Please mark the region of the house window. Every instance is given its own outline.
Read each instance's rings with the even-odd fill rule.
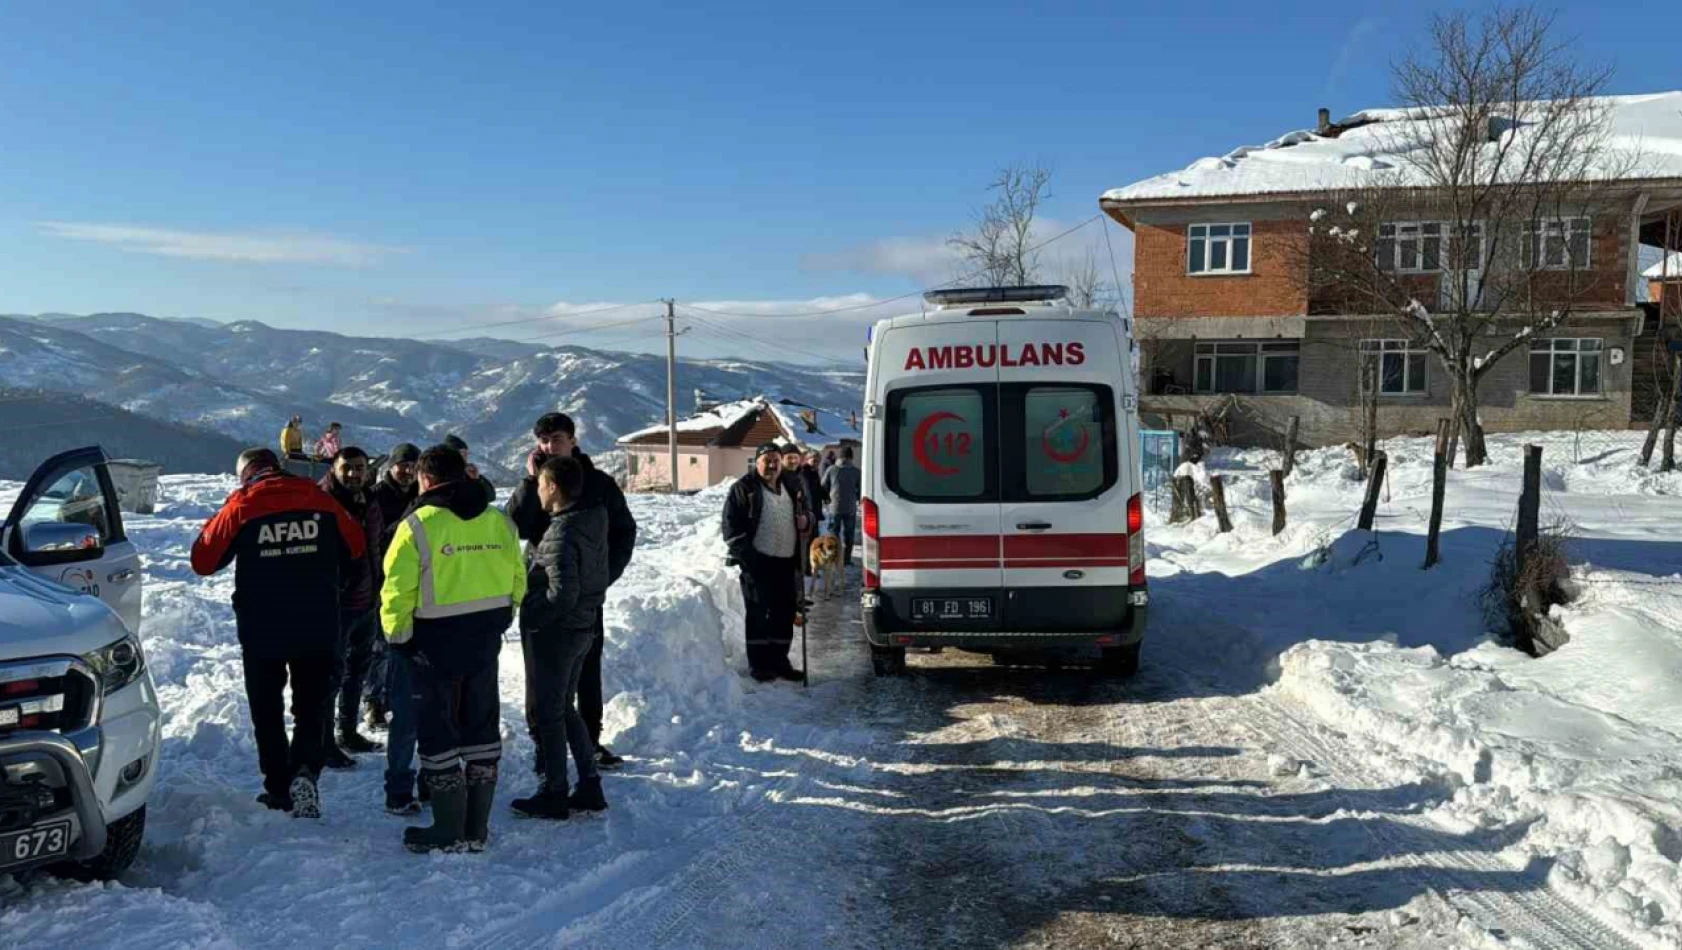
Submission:
[[[1524,245],[1525,263],[1530,269],[1584,269],[1590,266],[1590,237],[1592,222],[1589,217],[1546,220],[1526,224]]]
[[[1421,395],[1427,392],[1426,377],[1427,351],[1413,346],[1406,340],[1362,340],[1360,344],[1361,356],[1361,390],[1370,393],[1375,375],[1379,384],[1379,392],[1384,395]]]
[[[1250,272],[1250,255],[1251,225],[1247,223],[1191,225],[1188,229],[1188,274],[1242,274]]]
[[[1300,345],[1298,341],[1275,341],[1271,342],[1225,342],[1197,343],[1195,349],[1195,392],[1202,393],[1295,393],[1297,389]]]
[[[1531,341],[1530,348],[1531,393],[1540,395],[1577,396],[1597,395],[1601,393],[1601,364],[1602,340],[1593,338],[1558,338]]]
[[[1375,262],[1380,269],[1408,273],[1432,273],[1447,269],[1481,270],[1483,255],[1483,230],[1481,222],[1470,222],[1459,229],[1460,239],[1455,239],[1456,229],[1451,223],[1422,221],[1418,222],[1392,222],[1379,225],[1375,249]]]

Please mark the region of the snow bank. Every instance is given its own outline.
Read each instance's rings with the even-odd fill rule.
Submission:
[[[1455,831],[1520,827],[1524,833],[1498,856],[1513,868],[1544,860],[1552,887],[1647,947],[1682,947],[1682,632],[1682,544],[1676,540],[1682,473],[1658,474],[1635,466],[1641,433],[1596,433],[1587,447],[1571,434],[1532,433],[1492,438],[1490,466],[1449,472],[1440,566],[1421,571],[1430,489],[1431,440],[1400,439],[1387,442],[1391,473],[1372,533],[1353,530],[1364,486],[1346,448],[1302,452],[1287,485],[1289,528],[1274,539],[1266,471],[1278,464],[1276,451],[1219,452],[1205,464],[1209,472],[1225,475],[1235,531],[1218,535],[1212,520],[1147,528],[1155,602],[1150,650],[1184,668],[1219,672],[1228,684],[1256,683],[1344,736],[1350,769],[1387,785],[1421,782],[1453,790],[1430,817]],[[1544,518],[1572,522],[1573,604],[1555,611],[1572,641],[1540,661],[1499,645],[1484,629],[1478,599],[1494,552],[1514,520],[1526,442],[1544,445]]]

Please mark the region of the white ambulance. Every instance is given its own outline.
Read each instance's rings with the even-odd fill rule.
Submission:
[[[864,625],[878,675],[903,672],[907,647],[954,647],[1002,655],[1023,651],[1085,654],[1120,676],[1136,672],[1147,608],[1137,408],[1130,322],[1115,314],[1072,308],[1063,287],[1040,286],[928,292],[925,312],[879,321],[871,331],[863,445]]]

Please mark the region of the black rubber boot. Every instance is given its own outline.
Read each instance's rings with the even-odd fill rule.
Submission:
[[[467,794],[466,817],[463,834],[468,851],[481,852],[488,846],[488,825],[498,774],[497,765],[493,763],[488,765],[476,764],[467,766]]]
[[[567,803],[570,810],[585,812],[600,812],[609,809],[602,792],[601,779],[598,777],[579,781],[576,789],[569,798]]]
[[[543,786],[536,794],[526,798],[515,799],[510,805],[519,817],[563,821],[568,819],[570,815],[568,796],[564,789],[552,789]]]
[[[429,827],[411,827],[404,829],[403,840],[405,847],[416,853],[425,853],[438,850],[451,851],[463,850],[466,846],[464,839],[467,805],[467,789],[462,775],[459,770],[430,776],[426,780],[431,783],[433,824]]]

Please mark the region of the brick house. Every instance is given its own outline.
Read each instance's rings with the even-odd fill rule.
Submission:
[[[678,491],[698,491],[745,473],[758,446],[771,441],[792,443],[807,451],[837,449],[843,445],[859,446],[860,424],[856,413],[842,415],[786,399],[761,396],[702,408],[693,415],[678,422]],[[634,491],[667,490],[671,484],[668,427],[663,423],[620,436],[616,445],[627,457],[627,488]]]
[[[1142,410],[1159,424],[1178,425],[1220,401],[1230,405],[1234,440],[1265,444],[1296,415],[1306,444],[1333,444],[1357,437],[1363,386],[1377,386],[1379,435],[1431,432],[1450,406],[1451,379],[1390,315],[1353,312],[1312,292],[1304,275],[1308,268],[1310,218],[1330,195],[1406,182],[1396,171],[1406,160],[1384,151],[1409,115],[1399,110],[1370,110],[1333,124],[1323,109],[1317,127],[1104,193],[1100,207],[1135,235],[1134,309],[1141,354]],[[1682,92],[1602,98],[1610,140],[1639,150],[1638,172],[1600,190],[1590,213],[1543,222],[1525,236],[1540,261],[1588,261],[1572,273],[1577,286],[1566,322],[1511,352],[1483,377],[1479,387],[1480,419],[1486,431],[1628,426],[1632,414],[1633,349],[1645,323],[1639,245],[1664,245],[1666,219],[1682,210]],[[1419,209],[1379,225],[1374,255],[1430,307],[1449,286],[1441,269],[1444,230],[1420,197]],[[1419,188],[1393,191],[1413,203]],[[1361,372],[1364,360],[1376,370],[1376,379]]]

